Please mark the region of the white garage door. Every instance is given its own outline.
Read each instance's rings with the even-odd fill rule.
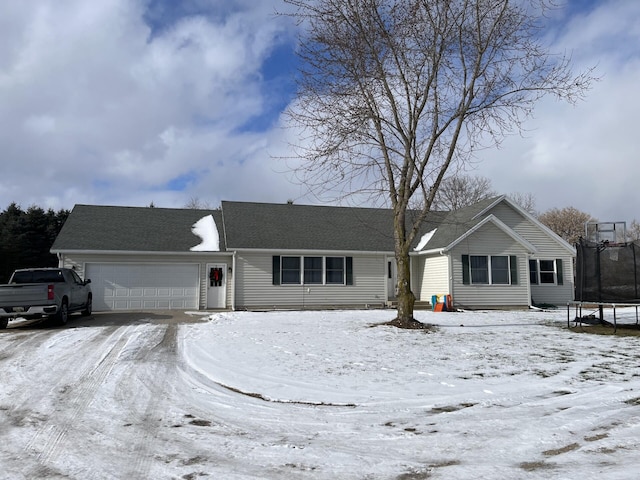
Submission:
[[[95,264],[86,264],[85,278],[90,278],[93,295],[93,309],[97,311],[124,310],[190,309],[198,309],[199,269],[197,264]]]

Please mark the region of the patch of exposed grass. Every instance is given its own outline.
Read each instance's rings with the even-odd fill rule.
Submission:
[[[577,443],[573,443],[557,449],[552,449],[541,452],[546,456],[554,456],[569,452],[577,449],[581,446]]]
[[[590,442],[594,442],[608,437],[609,435],[606,433],[599,433],[601,434],[597,434],[590,436],[586,436],[585,435],[584,440]]]
[[[570,327],[569,330],[576,333],[589,333],[599,335],[613,335],[626,337],[627,336],[640,336],[640,325],[631,324],[619,324],[615,330],[612,325],[582,325],[578,324]]]
[[[555,468],[555,465],[542,461],[537,461],[535,462],[523,462],[519,464],[519,467],[524,470],[530,472],[541,470],[547,470]]]
[[[431,413],[448,413],[453,412],[476,405],[476,403],[462,403],[458,405],[453,405],[438,407],[434,407],[431,409]]]
[[[396,477],[396,480],[425,480],[431,478],[431,474],[434,469],[438,468],[442,468],[459,465],[461,462],[458,460],[445,460],[428,465],[427,470],[421,470],[406,472]]]

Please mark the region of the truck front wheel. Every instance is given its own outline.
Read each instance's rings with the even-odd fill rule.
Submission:
[[[56,315],[55,319],[59,325],[66,325],[68,320],[68,306],[66,301],[63,301],[60,307],[60,309]]]
[[[91,315],[92,311],[92,297],[93,296],[89,295],[86,302],[85,307],[81,312],[83,316],[87,316]]]

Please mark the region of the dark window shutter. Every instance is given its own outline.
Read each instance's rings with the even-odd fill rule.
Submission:
[[[280,265],[280,256],[273,256],[272,259],[272,284],[275,285],[280,285],[281,281],[280,274],[281,276]]]
[[[468,285],[470,284],[470,276],[469,255],[462,255],[463,280],[463,284]]]
[[[351,257],[345,257],[345,269],[346,285],[353,285],[353,258]]]
[[[562,259],[556,259],[556,264],[557,284],[559,285],[563,285],[563,264]]]
[[[510,256],[510,268],[511,284],[516,285],[518,284],[518,276],[517,261],[517,257],[515,256]]]

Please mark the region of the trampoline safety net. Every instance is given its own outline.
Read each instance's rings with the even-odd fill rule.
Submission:
[[[576,244],[576,261],[575,300],[583,302],[628,303],[640,303],[640,243],[633,242],[627,243],[592,242],[582,239]]]

